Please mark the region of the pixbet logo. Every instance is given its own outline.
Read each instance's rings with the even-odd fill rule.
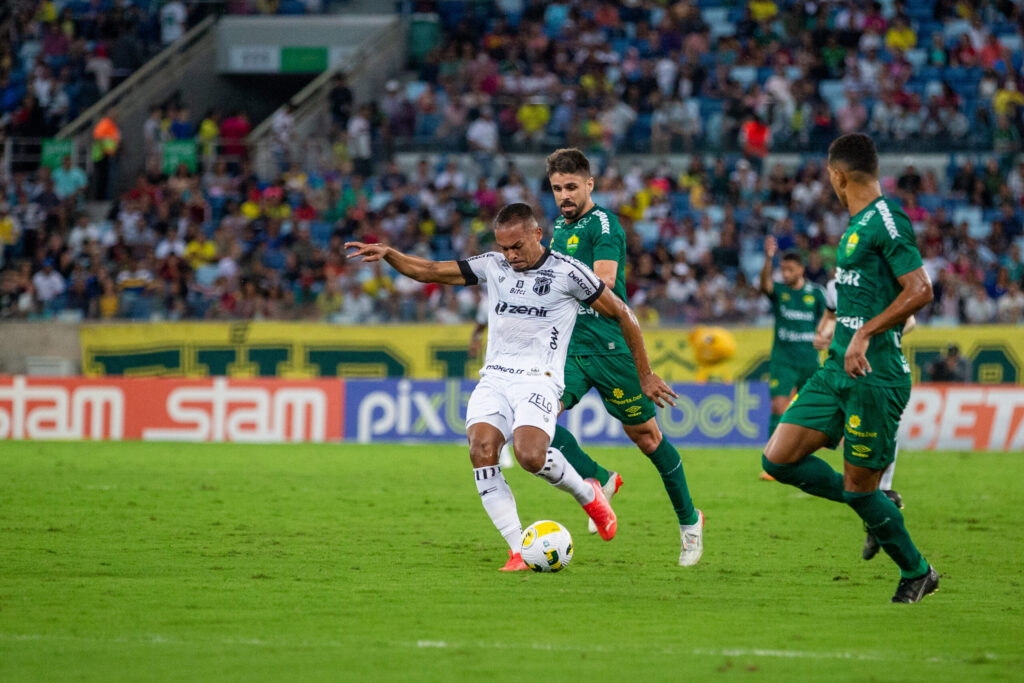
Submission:
[[[460,381],[447,381],[442,388],[435,381],[424,384],[435,390],[419,390],[408,380],[403,380],[386,389],[371,391],[359,400],[355,418],[357,442],[364,443],[391,438],[410,437],[429,439],[456,438],[465,433],[465,409],[470,395],[469,391],[463,391]],[[352,401],[354,383],[349,383],[349,396]]]

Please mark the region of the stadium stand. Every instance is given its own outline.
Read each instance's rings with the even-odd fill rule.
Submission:
[[[141,130],[124,131],[159,156],[167,141],[197,144],[200,167],[163,174],[157,162],[100,215],[87,211],[85,177],[73,167],[11,169],[0,210],[0,316],[139,319],[230,318],[322,319],[340,323],[429,320],[444,323],[472,320],[478,300],[473,291],[421,285],[380,268],[346,261],[343,240],[384,241],[431,258],[454,258],[489,248],[489,221],[501,203],[529,200],[549,219],[557,214],[543,178],[518,167],[507,153],[578,145],[599,167],[595,200],[620,214],[629,240],[629,299],[646,323],[767,322],[767,304],[753,286],[767,233],[804,255],[812,281],[827,280],[846,221],[821,165],[823,149],[840,132],[869,131],[892,159],[883,189],[901,200],[916,229],[937,296],[921,317],[934,323],[1024,322],[1022,110],[1020,4],[924,2],[818,4],[758,2],[736,5],[705,0],[662,5],[655,3],[436,2],[412,4],[436,12],[437,36],[411,30],[413,68],[389,82],[377,98],[360,102],[344,79],[337,80],[327,99],[333,131],[299,135],[292,111],[280,108],[268,122],[276,148],[270,168],[255,168],[245,142],[248,124],[238,113],[190,111],[159,105]],[[916,165],[938,153],[945,162]]]

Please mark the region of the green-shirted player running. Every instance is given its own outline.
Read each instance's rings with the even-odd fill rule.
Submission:
[[[638,375],[620,330],[614,325],[609,325],[589,307],[581,305],[571,340],[564,374],[565,384],[562,399],[563,409],[571,409],[593,386],[600,393],[607,411],[622,423],[626,433],[657,468],[677,516],[681,535],[680,566],[696,565],[702,555],[704,516],[693,506],[678,450],[662,435],[655,419],[655,404],[642,393]],[[594,184],[588,159],[579,149],[558,149],[546,159],[546,170],[560,214],[554,225],[551,249],[575,258],[591,268],[617,296],[625,300],[625,234],[615,214],[593,203],[591,196]],[[619,475],[607,471],[587,456],[569,431],[558,426],[551,445],[560,450],[583,477],[592,477],[602,484],[609,499],[621,483]]]
[[[798,487],[811,494],[849,505],[899,568],[902,576],[892,602],[913,603],[938,589],[939,576],[914,545],[906,529],[901,511],[878,487],[881,473],[894,458],[899,422],[910,396],[910,368],[900,348],[903,322],[933,299],[932,287],[921,258],[909,219],[896,203],[882,196],[878,175],[878,156],[873,141],[863,134],[849,134],[836,139],[829,148],[828,167],[831,185],[852,219],[838,246],[836,330],[824,365],[809,379],[790,405],[766,447],[761,464],[777,481]],[[812,453],[822,447],[835,448],[843,440],[844,470],[842,475]]]
[[[820,364],[820,356],[813,344],[817,324],[826,310],[824,288],[805,279],[805,269],[800,255],[792,250],[783,254],[780,262],[781,282],[774,281],[772,274],[773,259],[777,251],[777,243],[773,237],[767,237],[764,244],[764,263],[760,275],[760,290],[770,299],[775,320],[773,342],[770,359],[770,382],[771,412],[768,436],[771,436],[792,397],[816,371]]]

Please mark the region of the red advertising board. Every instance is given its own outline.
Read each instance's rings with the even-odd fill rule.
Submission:
[[[204,379],[134,378],[48,378],[0,375],[0,439],[61,439],[250,442],[255,443],[340,441],[344,433],[343,424],[344,384],[342,380],[234,379],[221,377]]]
[[[1024,451],[1024,387],[1005,385],[927,384],[915,385],[900,425],[900,442],[905,448],[916,450]]]

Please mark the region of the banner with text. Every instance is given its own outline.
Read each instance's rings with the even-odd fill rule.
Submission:
[[[383,442],[451,441],[464,439],[466,408],[475,383],[464,380],[347,380],[346,387],[345,438],[362,443]],[[676,406],[659,409],[658,420],[665,435],[681,446],[763,446],[769,409],[768,387],[765,383],[679,384],[673,386],[679,395]],[[620,423],[607,414],[600,396],[591,390],[574,409],[560,416],[559,421],[583,441],[590,444],[631,445]]]
[[[1018,387],[953,384],[926,384],[913,387],[911,397],[900,424],[900,443],[904,448],[916,450],[998,451],[1024,452],[1024,389]]]
[[[69,439],[104,440],[200,441],[266,443],[339,441],[345,432],[342,425],[344,385],[340,380],[240,380],[220,378],[202,380],[90,378],[47,378],[0,375],[0,439],[64,440]]]
[[[229,323],[172,323],[85,325],[80,328],[83,372],[89,376],[116,375],[198,377],[209,376],[310,378],[314,377],[475,378],[480,362],[469,357],[468,344],[472,326],[408,325],[351,327],[323,324],[256,321]],[[928,380],[930,366],[942,358],[949,343],[955,341],[971,366],[971,382],[1024,384],[1024,336],[1020,328],[1008,326],[978,326],[949,329],[921,327],[902,341],[915,381]],[[735,353],[723,362],[701,365],[697,361],[700,340],[686,330],[646,330],[644,335],[653,370],[668,381],[681,383],[711,381],[767,381],[772,334],[768,329],[722,331],[733,338]]]

